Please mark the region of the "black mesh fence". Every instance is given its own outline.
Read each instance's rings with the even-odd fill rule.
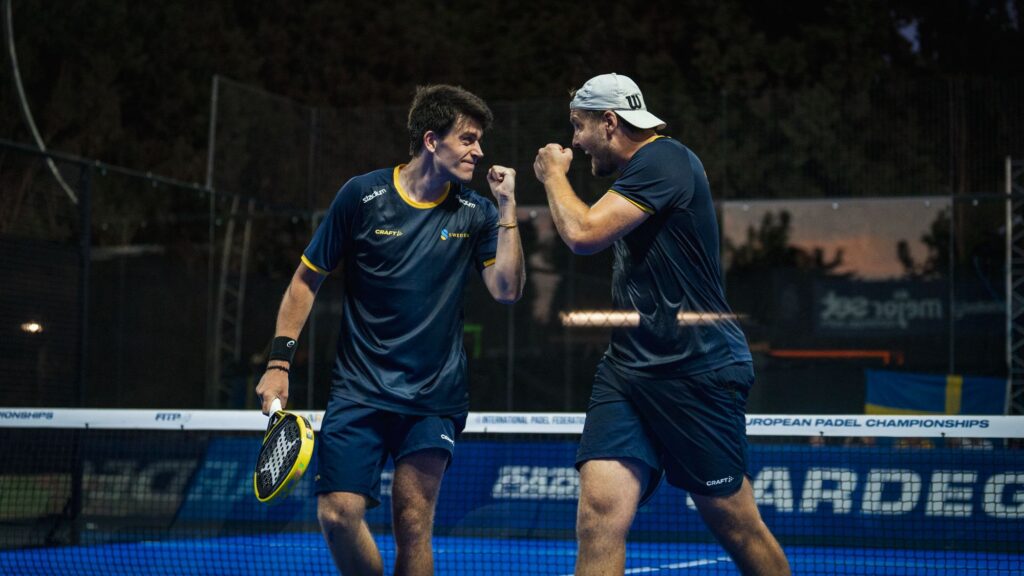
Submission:
[[[751,399],[751,410],[830,413],[860,411],[869,370],[1006,378],[1006,157],[1024,158],[1024,86],[1015,81],[958,80],[881,86],[822,105],[822,99],[795,91],[747,95],[691,90],[645,96],[650,108],[669,123],[667,132],[693,148],[704,161],[718,205],[725,284],[729,301],[754,350],[760,382]],[[348,177],[408,159],[405,107],[376,106],[339,110],[312,107],[219,78],[209,188],[57,154],[47,156],[10,141],[0,149],[0,251],[3,358],[10,369],[2,379],[12,405],[251,407],[281,296],[323,211]],[[471,373],[474,410],[583,410],[594,370],[613,329],[632,320],[611,310],[611,253],[575,257],[556,233],[531,164],[539,145],[570,141],[566,98],[491,103],[496,123],[483,139],[484,163],[516,167],[519,216],[528,269],[527,291],[512,308],[495,304],[477,278],[470,278],[465,312],[465,348]],[[324,285],[301,340],[292,377],[293,406],[325,406],[341,310],[342,281],[332,277]],[[579,154],[569,176],[574,187],[586,201],[595,201],[611,182],[591,175],[586,158]],[[489,197],[482,169],[471,186]]]

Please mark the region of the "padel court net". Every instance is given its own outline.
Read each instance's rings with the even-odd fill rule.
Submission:
[[[334,574],[334,567],[318,529],[312,484],[317,459],[290,495],[275,505],[259,504],[253,493],[252,472],[267,419],[255,411],[0,409],[0,575]],[[1024,574],[1024,417],[749,415],[748,421],[750,477],[763,517],[786,551],[795,574]],[[574,527],[579,484],[573,461],[584,415],[563,413],[472,413],[443,484],[436,516],[434,544],[436,575],[572,575],[575,559]],[[686,493],[664,483],[634,520],[627,551],[626,574],[736,574],[735,566],[706,530]],[[390,514],[391,466],[382,480],[382,504],[367,516],[384,559],[386,574],[394,569]],[[318,430],[322,413],[302,412]]]

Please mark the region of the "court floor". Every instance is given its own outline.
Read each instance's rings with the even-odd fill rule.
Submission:
[[[0,552],[0,575],[64,574],[88,576],[182,574],[237,576],[256,574],[291,573],[334,575],[332,563],[319,535],[306,533],[191,540],[176,540],[72,547],[27,549]],[[785,548],[795,575],[876,575],[931,576],[945,574],[1006,576],[1024,574],[1024,555],[944,551],[803,547],[795,546]],[[437,537],[434,542],[436,575],[463,575],[498,576],[547,574],[557,576],[572,574],[576,544],[563,540],[516,540],[487,538]],[[721,549],[711,544],[630,543],[626,574],[686,575],[737,573]],[[389,536],[376,538],[385,558],[385,574],[393,570],[393,542]]]

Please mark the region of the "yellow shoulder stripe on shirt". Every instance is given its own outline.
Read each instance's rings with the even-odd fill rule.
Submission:
[[[481,265],[485,268],[490,266],[494,264],[496,260],[496,258],[486,259]]]
[[[640,209],[646,213],[650,214],[654,214],[656,212],[651,208],[639,203],[633,200],[622,193],[618,191],[613,189],[609,189],[608,192],[614,193],[619,196],[626,200]]]
[[[305,255],[302,255],[301,262],[313,271],[323,275],[328,275],[329,271],[324,270],[319,267],[315,265],[310,261],[308,259]]]

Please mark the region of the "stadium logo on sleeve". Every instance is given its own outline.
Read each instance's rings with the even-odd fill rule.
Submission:
[[[475,209],[477,206],[475,203],[467,201],[468,200],[463,199],[461,195],[457,197],[458,201],[463,205],[469,208],[471,208]]]
[[[379,186],[378,187],[374,187],[371,193],[361,198],[362,203],[366,203],[386,193],[388,188]]]

